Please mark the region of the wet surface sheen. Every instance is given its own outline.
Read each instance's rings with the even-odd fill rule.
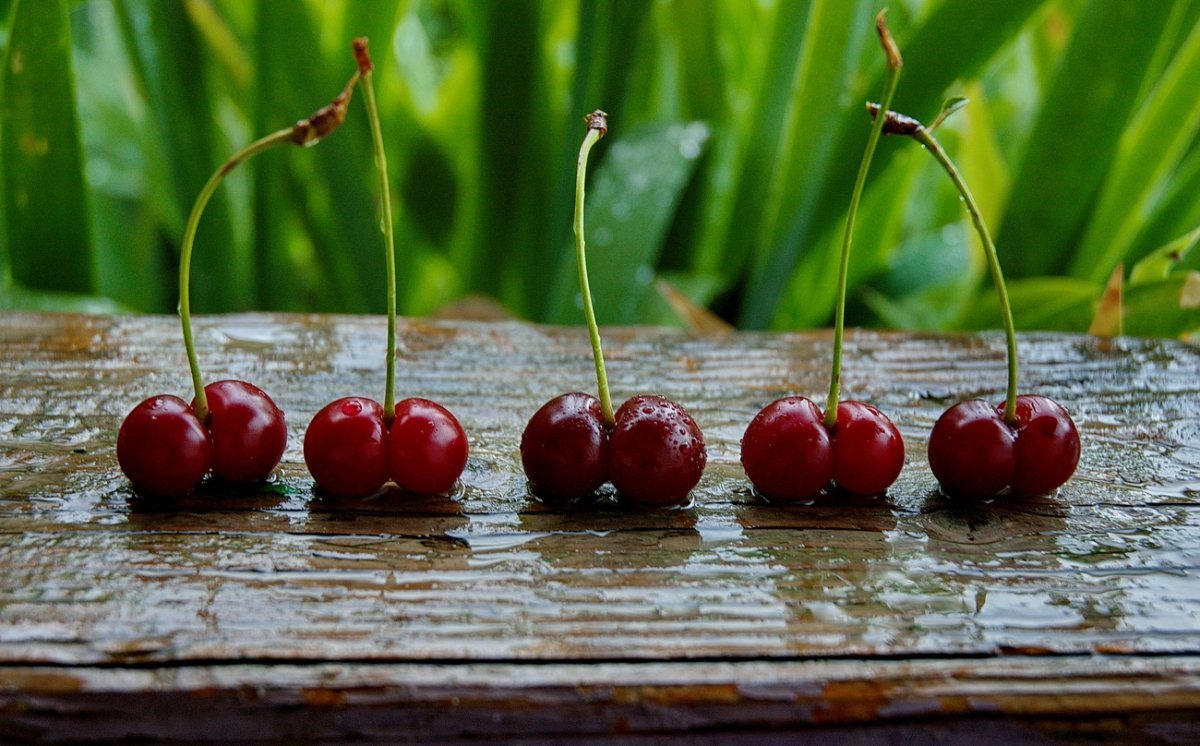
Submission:
[[[304,427],[320,406],[337,397],[382,395],[383,319],[260,315],[201,319],[197,335],[208,379],[243,377],[267,391],[288,415],[288,450],[273,482],[257,493],[211,485],[190,498],[163,504],[134,496],[117,467],[113,446],[121,417],[141,399],[158,392],[190,397],[175,318],[0,315],[0,655],[6,663],[112,664],[249,659],[302,661],[788,659],[1107,653],[1200,654],[1200,353],[1177,343],[1128,340],[1106,346],[1084,337],[1024,336],[1023,391],[1053,396],[1073,413],[1084,440],[1079,473],[1057,496],[956,506],[938,494],[924,459],[928,430],[941,411],[959,398],[1003,396],[1003,339],[856,333],[849,338],[844,394],[877,405],[893,418],[908,444],[907,466],[888,496],[870,499],[829,496],[808,505],[771,506],[751,495],[738,462],[738,441],[751,416],[772,399],[792,393],[822,398],[830,347],[828,334],[734,336],[702,340],[663,330],[605,330],[614,399],[656,392],[689,409],[708,440],[709,464],[690,508],[661,511],[624,510],[609,493],[596,504],[547,506],[527,494],[517,447],[524,422],[544,401],[564,391],[592,389],[590,355],[583,331],[510,324],[401,323],[397,395],[430,397],[454,411],[471,437],[471,458],[456,495],[422,499],[394,492],[348,502],[315,496],[299,451]]]

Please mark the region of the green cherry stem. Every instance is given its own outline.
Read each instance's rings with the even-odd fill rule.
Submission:
[[[586,263],[584,223],[585,180],[588,156],[593,145],[607,133],[607,114],[599,109],[584,118],[588,126],[587,133],[582,143],[577,162],[576,193],[573,228],[576,240],[576,252],[579,282],[582,296],[584,313],[593,352],[602,418],[608,428],[615,427],[615,417],[604,362],[600,336],[592,301]]]
[[[195,238],[200,218],[211,197],[226,175],[246,160],[261,152],[292,141],[293,127],[288,127],[261,138],[235,153],[212,175],[199,194],[188,217],[182,244],[179,271],[179,314],[181,321],[183,337],[195,392],[195,414],[202,422],[207,420],[209,411],[202,374],[199,365],[192,333],[190,307],[190,269]]]
[[[1014,320],[1008,295],[996,248],[971,192],[954,164],[930,132],[925,127],[918,127],[911,135],[941,164],[952,180],[964,202],[985,250],[998,298],[1006,336],[1008,371],[1008,381],[1004,417],[1008,423],[1016,422],[1016,402],[1018,382],[1018,359]]]
[[[354,40],[354,51],[363,80],[364,99],[373,140],[375,162],[378,173],[382,207],[382,217],[385,248],[388,323],[387,332],[386,381],[383,409],[384,422],[389,428],[394,418],[395,403],[396,331],[397,302],[394,235],[386,155],[372,80],[373,64],[368,53],[366,37]]]
[[[824,425],[831,429],[836,426],[840,391],[845,315],[850,253],[855,220],[866,180],[883,127],[882,121],[875,121],[872,126],[853,190],[847,216],[840,261],[838,292],[835,310],[834,348],[831,368],[830,387],[824,414]],[[888,75],[883,98],[885,111],[889,106],[897,87],[903,62],[898,48],[890,34],[885,21],[886,8],[876,16],[876,29],[887,58]]]
[[[208,419],[209,409],[202,375],[197,358],[191,324],[190,301],[190,267],[199,220],[206,206],[217,188],[227,175],[243,162],[262,152],[289,142],[304,147],[311,146],[338,127],[344,119],[346,108],[359,77],[357,71],[336,98],[310,117],[259,139],[236,152],[214,172],[197,197],[188,218],[182,242],[179,271],[179,312],[183,337],[195,393],[195,414],[202,422]]]
[[[917,120],[902,114],[884,108],[885,116],[879,116],[880,106],[870,102],[867,107],[877,124],[882,123],[885,133],[912,137],[930,153],[946,171],[960,194],[983,246],[997,294],[1006,337],[1008,378],[1004,418],[1010,424],[1016,422],[1016,402],[1018,386],[1018,353],[1015,327],[1010,303],[996,247],[972,193],[955,165],[928,129]]]

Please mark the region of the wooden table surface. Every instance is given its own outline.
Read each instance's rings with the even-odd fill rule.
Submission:
[[[450,497],[419,498],[395,492],[343,503],[315,495],[300,454],[303,429],[317,409],[340,395],[382,396],[384,320],[374,317],[251,315],[200,318],[196,337],[208,378],[245,377],[268,391],[288,414],[289,444],[275,481],[256,492],[209,487],[173,503],[138,498],[117,468],[113,445],[122,416],[141,399],[160,392],[191,396],[175,318],[4,314],[0,316],[0,739],[138,738],[356,740],[469,739],[487,734],[550,742],[575,733],[607,740],[689,732],[717,740],[787,734],[870,734],[916,741],[958,738],[1130,736],[1168,741],[1197,737],[1200,720],[1200,349],[1173,342],[1023,335],[1023,389],[1053,396],[1071,410],[1084,438],[1080,470],[1058,495],[959,505],[938,494],[924,457],[928,431],[941,410],[959,398],[1002,396],[1003,338],[856,332],[849,337],[845,395],[873,402],[892,415],[908,443],[905,471],[886,497],[830,497],[794,507],[770,506],[751,494],[738,461],[739,436],[760,406],[790,392],[824,398],[830,334],[738,334],[700,338],[660,329],[605,329],[614,396],[661,392],[688,407],[708,439],[709,466],[687,510],[624,510],[611,495],[586,505],[547,506],[528,495],[516,450],[525,420],[558,392],[594,388],[584,331],[510,323],[400,321],[399,393],[434,398],[456,412],[471,437],[472,454],[458,491]]]

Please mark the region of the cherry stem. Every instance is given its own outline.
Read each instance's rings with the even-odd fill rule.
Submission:
[[[181,250],[179,273],[179,312],[184,342],[195,393],[195,415],[203,422],[208,421],[209,409],[192,333],[190,306],[190,270],[195,238],[202,213],[217,188],[227,175],[243,162],[264,151],[289,142],[304,147],[314,145],[340,125],[344,119],[347,105],[360,76],[356,71],[341,92],[327,105],[318,110],[308,118],[256,140],[235,153],[214,172],[197,197],[187,220]]]
[[[354,41],[354,50],[363,80],[364,98],[374,146],[374,157],[379,177],[382,207],[382,218],[385,247],[388,325],[387,332],[386,381],[383,409],[383,420],[389,428],[394,418],[395,406],[395,388],[397,304],[394,234],[386,155],[379,116],[372,81],[373,65],[367,53],[367,39],[361,38]]]
[[[588,277],[585,248],[584,218],[585,179],[588,156],[593,145],[607,133],[607,114],[599,109],[584,118],[588,125],[587,133],[582,143],[577,162],[576,195],[574,214],[574,229],[579,281],[583,303],[583,308],[592,347],[597,379],[602,418],[608,428],[615,427],[615,417],[604,362],[599,331],[595,316]]]
[[[1016,403],[1018,379],[1018,359],[1014,320],[1008,295],[996,248],[972,194],[954,164],[933,136],[926,128],[918,126],[911,136],[924,146],[945,169],[961,195],[985,250],[998,298],[1006,336],[1008,371],[1008,381],[1004,417],[1009,424],[1016,422]],[[876,117],[881,121],[888,117]]]
[[[878,118],[873,123],[857,176],[847,216],[840,261],[837,302],[835,308],[834,348],[831,368],[830,387],[824,414],[824,425],[831,430],[836,426],[840,391],[845,315],[850,253],[855,220],[868,173],[883,129],[882,119]],[[897,87],[903,62],[899,50],[890,34],[885,21],[886,8],[876,16],[876,28],[887,59],[888,76],[883,97],[885,111],[889,106]]]
[[[191,325],[190,302],[190,268],[195,238],[200,218],[211,197],[226,175],[246,160],[261,152],[292,141],[294,127],[288,127],[261,138],[235,153],[212,175],[199,194],[188,217],[182,244],[179,272],[179,308],[183,337],[195,392],[195,415],[203,422],[207,420],[209,413],[208,404],[194,343]]]

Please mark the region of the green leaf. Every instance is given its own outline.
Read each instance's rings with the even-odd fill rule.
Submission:
[[[1153,217],[1147,220],[1137,242],[1130,252],[1135,256],[1148,255],[1161,245],[1200,224],[1200,201],[1195,196],[1200,193],[1200,146],[1193,146],[1192,150],[1172,175],[1172,180]],[[1200,254],[1191,257],[1192,268],[1200,268]]]
[[[911,167],[915,157],[924,155],[918,149],[912,149],[907,156],[893,162],[886,172],[874,174],[857,215],[848,282],[849,294],[865,279],[885,270],[901,245],[904,210],[919,170]],[[771,327],[778,329],[805,328],[824,323],[832,317],[836,300],[840,257],[845,225],[845,210],[839,220],[832,224],[808,252],[801,258],[792,274],[787,294],[779,302]],[[940,267],[946,266],[944,246],[928,246],[927,260]],[[928,274],[913,272],[908,276],[928,281]],[[940,231],[931,240],[941,242]],[[899,141],[902,146],[910,143]]]
[[[947,98],[943,104],[941,110],[935,119],[928,127],[930,131],[934,130],[942,124],[947,118],[967,105],[969,101],[968,97],[958,96]]]
[[[1187,259],[1191,252],[1200,241],[1200,225],[1190,232],[1162,246],[1136,263],[1131,272],[1129,284],[1140,284],[1167,279],[1174,270]]]
[[[656,299],[654,269],[675,210],[710,133],[701,122],[643,126],[614,141],[588,190],[586,206],[586,227],[589,279],[599,322],[603,324],[626,324],[640,322]],[[552,286],[549,319],[552,323],[578,323],[581,316],[574,247],[565,244],[558,266],[557,282]]]
[[[129,313],[132,309],[106,297],[57,291],[31,290],[15,284],[0,287],[0,310],[19,310],[67,313]]]
[[[182,3],[147,0],[114,0],[114,5],[139,86],[152,116],[152,143],[167,171],[162,188],[170,194],[170,213],[161,216],[174,247],[181,242],[185,217],[205,182],[241,142],[229,148],[222,143],[214,109],[216,100],[207,81],[204,52]],[[235,244],[226,189],[219,190],[207,207],[197,233],[192,275],[194,304],[197,311],[223,311],[252,306],[252,262],[248,246]]]
[[[756,238],[753,227],[761,223],[767,191],[780,156],[780,148],[791,107],[793,85],[799,70],[800,58],[796,51],[803,43],[810,4],[807,0],[784,0],[776,10],[760,81],[756,79],[751,104],[732,124],[736,128],[716,143],[719,176],[727,182],[728,186],[714,185],[725,198],[708,204],[709,223],[698,240],[696,266],[699,271],[708,272],[720,270],[736,274],[747,264]],[[737,143],[734,155],[723,157],[722,141]]]
[[[94,290],[95,276],[87,190],[84,179],[67,13],[63,0],[21,0],[13,11],[10,43],[3,69],[3,97],[0,101],[0,160],[3,164],[5,226],[9,265],[13,279],[31,288],[85,292]]]
[[[782,149],[775,159],[761,214],[758,237],[745,298],[744,316],[761,324],[769,318],[783,293],[807,238],[815,234],[813,222],[821,222],[816,209],[819,192],[812,187],[823,182],[830,171],[845,165],[834,158],[838,123],[847,108],[859,109],[860,103],[843,96],[860,60],[860,51],[865,43],[875,44],[869,3],[855,0],[814,0],[806,23],[804,41],[799,50],[793,96],[782,141]],[[864,143],[869,129],[869,121],[863,116],[859,130]]]
[[[1095,306],[1103,291],[1103,285],[1087,280],[1062,277],[1040,277],[1013,280],[1006,284],[1017,328],[1025,330],[1067,331],[1082,332],[1087,329],[1094,315]],[[968,329],[994,329],[1002,326],[997,295],[991,286],[980,291],[975,302],[967,311],[962,321],[962,327]]]
[[[383,310],[385,303],[382,238],[376,176],[366,115],[360,93],[353,97],[344,125],[311,149],[300,150],[292,147],[264,154],[253,161],[255,242],[259,301],[263,307],[301,310],[307,304],[358,312]],[[307,116],[334,97],[355,69],[348,41],[330,62],[315,53],[319,45],[317,28],[307,6],[286,0],[264,0],[258,4],[256,55],[257,71],[254,122],[257,137]],[[320,265],[321,275],[303,283],[297,266],[306,253]],[[376,69],[385,67],[391,48],[373,44]],[[297,54],[296,49],[311,50],[309,54]]]
[[[999,49],[1009,42],[1045,0],[1011,0],[981,3],[976,0],[945,0],[937,4],[916,28],[893,28],[906,61],[894,108],[917,116],[935,107],[953,81],[974,75]],[[855,166],[860,159],[870,121],[862,109],[862,97],[878,95],[883,86],[883,57],[872,37],[870,50],[874,75],[857,73],[845,83],[863,82],[836,90],[832,100],[848,100],[834,127],[836,141],[828,162],[839,165],[823,175],[798,177],[811,179],[806,188],[819,192],[819,198],[806,223],[795,214],[784,244],[769,250],[783,253],[772,267],[783,266],[783,272],[763,271],[746,287],[740,325],[759,329],[769,322],[791,275],[787,255],[798,255],[800,247],[811,243],[843,215],[855,175]],[[897,148],[881,147],[871,170],[882,172],[888,165]],[[789,160],[793,154],[785,152],[778,155],[778,160]]]
[[[1154,49],[1174,3],[1169,2],[1131,3],[1101,1],[1088,3],[1079,19],[1057,73],[1047,92],[1024,155],[1016,169],[1012,195],[1002,224],[996,234],[998,245],[1005,247],[1005,272],[1014,277],[1047,274],[1061,270],[1071,258],[1071,254],[1118,147],[1121,127],[1133,110],[1146,69],[1129,61],[1147,58]],[[1109,264],[1085,276],[1102,283],[1113,266]]]
[[[1071,263],[1072,275],[1102,280],[1118,262],[1138,259],[1129,254],[1146,219],[1160,201],[1174,171],[1200,131],[1200,96],[1195,95],[1200,76],[1200,24],[1193,29],[1162,77],[1122,134],[1115,159],[1108,168],[1108,176],[1080,246]],[[1141,14],[1158,4],[1139,5],[1135,14]]]
[[[1200,331],[1200,272],[1179,273],[1167,279],[1128,287],[1125,293],[1125,334],[1137,336],[1180,338],[1193,336]]]
[[[552,159],[541,183],[528,182],[527,186],[535,195],[536,206],[526,218],[539,226],[539,242],[526,248],[519,245],[510,248],[518,265],[512,268],[524,276],[532,308],[546,319],[554,314],[552,299],[545,297],[544,287],[555,275],[545,269],[560,267],[560,251],[564,240],[569,239],[573,212],[575,174],[570,165],[574,163],[583,134],[582,117],[598,107],[612,114],[612,125],[617,131],[632,124],[626,117],[630,89],[646,71],[629,64],[630,49],[645,32],[654,5],[643,0],[592,0],[580,3],[574,15],[578,30],[561,44],[574,51],[574,65],[565,71],[571,76],[562,83],[566,97],[561,126],[548,127],[536,136],[549,142]],[[582,318],[578,314],[571,321],[579,324]]]

